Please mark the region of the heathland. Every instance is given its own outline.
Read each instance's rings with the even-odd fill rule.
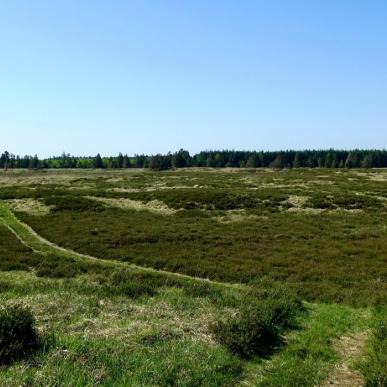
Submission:
[[[347,381],[351,385],[377,386],[386,384],[387,214],[387,169],[213,169],[190,168],[158,172],[140,169],[78,170],[8,170],[0,173],[0,343],[11,315],[30,315],[37,337],[31,350],[0,352],[0,385],[169,385],[192,386],[207,385],[310,386]]]

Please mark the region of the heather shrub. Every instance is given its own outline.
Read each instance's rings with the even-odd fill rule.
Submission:
[[[0,308],[0,364],[9,364],[16,360],[23,359],[25,358],[36,349],[37,349],[39,341],[37,332],[35,328],[35,321],[31,310],[22,306],[14,305]]]
[[[301,302],[293,295],[282,290],[272,290],[268,295],[265,291],[254,290],[247,292],[242,299],[239,309],[235,315],[223,320],[216,322],[212,327],[212,331],[218,342],[224,345],[232,352],[244,358],[251,358],[255,356],[264,356],[270,354],[274,348],[281,344],[281,335],[285,329],[289,328],[295,325],[295,318],[303,309]]]
[[[109,290],[114,294],[124,295],[131,298],[137,298],[143,295],[154,296],[157,292],[158,284],[153,282],[151,278],[143,278],[127,270],[121,270],[113,273],[108,284]]]

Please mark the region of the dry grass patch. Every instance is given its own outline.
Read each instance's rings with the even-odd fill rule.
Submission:
[[[247,213],[246,210],[241,209],[243,210],[233,210],[225,211],[225,215],[218,216],[211,218],[213,219],[220,223],[226,224],[231,223],[235,223],[242,222],[248,220],[262,220],[267,219],[267,216],[261,216]]]
[[[45,205],[45,204],[38,200],[30,198],[25,199],[15,199],[7,200],[6,202],[11,209],[13,211],[26,213],[30,215],[37,216],[44,216],[49,214],[54,207]]]
[[[300,208],[304,206],[307,202],[309,198],[308,196],[290,195],[287,201],[293,207]]]
[[[334,213],[335,212],[357,213],[361,213],[364,211],[361,209],[348,209],[339,207],[334,209],[316,208],[306,207],[309,198],[308,196],[290,195],[288,199],[285,203],[291,204],[291,207],[286,211],[291,212],[298,212],[308,214]]]
[[[128,193],[150,192],[158,191],[163,190],[178,190],[193,189],[206,188],[205,186],[201,186],[197,184],[193,185],[195,186],[185,186],[181,185],[177,186],[166,186],[162,185],[152,186],[144,188],[124,188],[120,187],[110,188],[105,191],[109,192]]]
[[[178,211],[167,206],[164,202],[157,200],[153,200],[146,203],[139,201],[129,199],[125,198],[119,198],[115,199],[111,198],[103,198],[90,196],[86,196],[87,199],[89,199],[100,202],[104,204],[109,207],[113,207],[121,209],[129,209],[141,211],[142,210],[146,210],[157,213],[165,215],[172,215]]]
[[[371,181],[380,182],[386,182],[387,180],[387,174],[386,170],[378,170],[380,171],[371,172],[367,172],[351,171],[352,174],[366,179]]]
[[[309,198],[308,196],[290,195],[287,201],[285,202],[291,205],[292,206],[287,209],[288,212],[299,212],[309,214],[319,214],[326,211],[326,210],[318,208],[316,208],[304,207],[307,202]]]

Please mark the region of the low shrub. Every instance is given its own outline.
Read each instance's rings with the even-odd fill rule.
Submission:
[[[35,264],[36,268],[36,274],[38,277],[55,278],[73,278],[85,273],[103,273],[107,270],[103,265],[97,262],[80,262],[72,258],[68,258],[60,257],[53,255],[46,255],[48,256],[41,257],[38,263]]]
[[[157,292],[158,288],[157,283],[151,281],[151,278],[147,279],[141,277],[128,270],[121,270],[114,272],[111,276],[110,281],[105,285],[111,293],[116,294],[123,295],[132,298],[137,298],[143,295],[154,296]]]
[[[72,195],[52,195],[44,197],[44,203],[48,206],[53,206],[52,211],[56,212],[65,211],[75,211],[79,212],[90,211],[94,211],[98,212],[104,210],[104,206],[96,201],[88,199],[83,197]]]
[[[51,262],[45,261],[40,264],[36,271],[36,275],[39,277],[54,278],[72,278],[80,274],[76,267],[73,267],[65,264],[58,264],[58,262]]]
[[[31,310],[22,306],[14,305],[16,306],[0,307],[0,364],[8,365],[14,361],[25,358],[37,348],[39,343],[38,335],[35,326],[35,320]]]
[[[298,298],[281,290],[275,290],[268,294],[264,295],[265,291],[260,291],[255,289],[246,293],[243,298],[239,309],[236,316],[232,316],[225,320],[221,320],[212,325],[212,331],[218,342],[224,345],[232,352],[244,358],[248,359],[257,356],[264,356],[270,354],[275,347],[281,344],[281,335],[285,329],[294,327],[295,323],[295,318],[303,309],[302,305]]]

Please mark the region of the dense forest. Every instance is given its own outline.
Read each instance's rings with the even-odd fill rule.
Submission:
[[[120,154],[114,157],[103,157],[99,154],[88,157],[76,157],[64,153],[60,156],[43,159],[39,159],[37,155],[20,157],[6,151],[0,155],[0,167],[5,169],[18,168],[40,169],[47,168],[149,168],[153,170],[164,170],[174,168],[199,167],[207,167],[222,168],[226,167],[241,168],[350,168],[387,168],[387,150],[315,150],[307,150],[299,151],[289,150],[275,152],[271,151],[236,151],[232,150],[212,151],[203,151],[191,156],[188,151],[182,149],[174,153],[151,155],[139,155],[131,156]]]

